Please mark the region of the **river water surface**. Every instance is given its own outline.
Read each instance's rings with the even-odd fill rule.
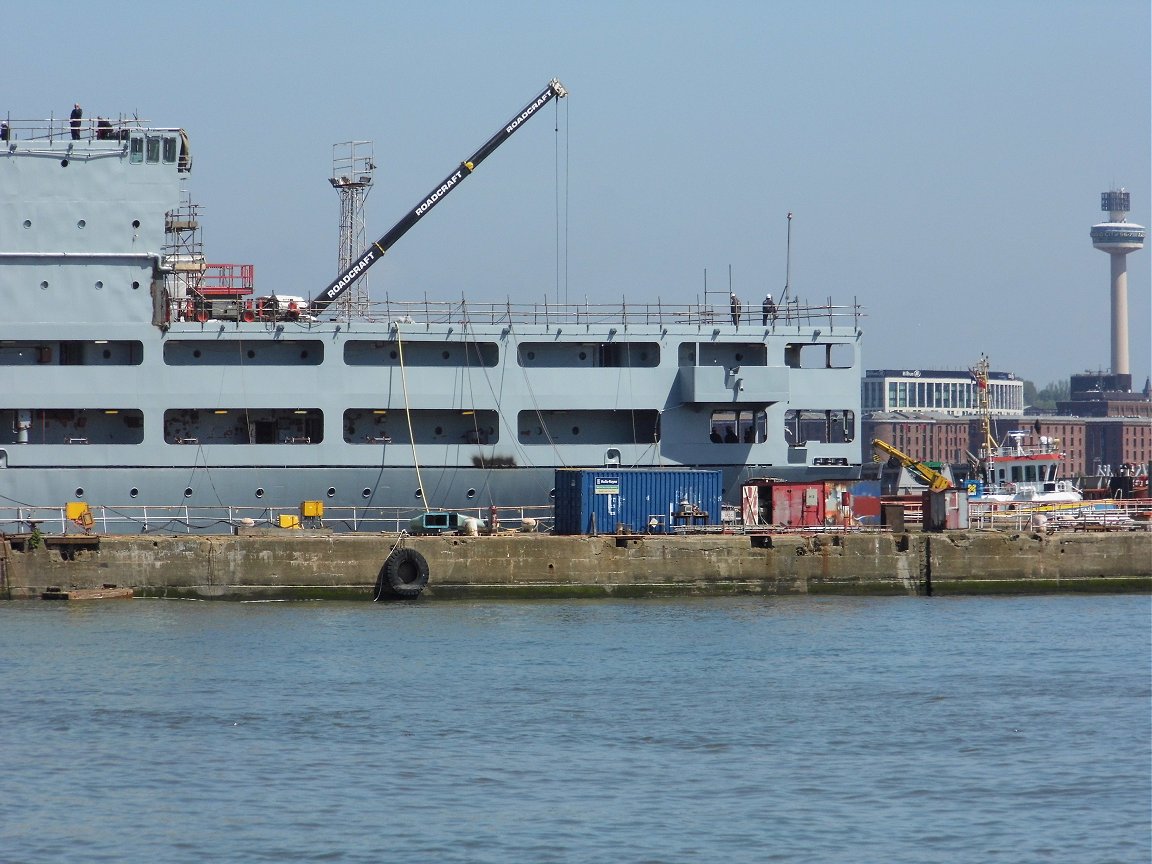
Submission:
[[[756,598],[630,602],[213,603],[140,600],[90,604],[0,602],[0,858],[1,862],[819,862],[972,862],[1150,862],[1151,856],[1150,597],[1050,597],[1031,598]]]

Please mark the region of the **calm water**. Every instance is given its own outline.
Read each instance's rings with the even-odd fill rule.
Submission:
[[[1119,596],[986,599],[755,599],[579,603],[235,604],[136,600],[89,605],[0,602],[0,862],[853,862],[1076,862],[1149,862],[1150,854],[1150,598]]]

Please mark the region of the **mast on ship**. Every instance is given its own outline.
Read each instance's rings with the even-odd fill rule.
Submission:
[[[982,354],[978,363],[970,369],[970,373],[977,383],[981,426],[982,446],[980,454],[980,461],[986,482],[991,482],[992,474],[992,464],[996,447],[996,443],[992,435],[989,378],[989,364],[986,355]]]

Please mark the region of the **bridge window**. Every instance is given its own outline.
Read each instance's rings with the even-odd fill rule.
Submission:
[[[143,151],[144,145],[143,138],[139,137],[132,137],[130,141],[130,162],[137,165],[143,161]]]
[[[171,164],[175,162],[177,157],[177,147],[175,137],[165,137],[163,140],[163,159],[164,163]]]
[[[812,369],[852,368],[855,361],[855,346],[850,343],[788,343],[785,349],[785,363],[789,368]]]
[[[747,410],[738,411],[725,410],[711,412],[709,438],[712,443],[735,444],[747,444],[762,443],[767,440],[767,416],[764,410],[755,411]]]
[[[848,443],[853,441],[855,437],[854,411],[848,410],[790,410],[785,413],[784,431],[786,442],[791,446],[804,446],[810,443]]]

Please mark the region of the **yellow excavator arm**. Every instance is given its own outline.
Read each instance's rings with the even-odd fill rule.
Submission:
[[[914,459],[893,446],[879,439],[873,439],[872,444],[873,448],[881,451],[888,457],[894,458],[912,473],[927,484],[930,491],[942,491],[953,488],[951,484],[946,477],[926,464]]]

